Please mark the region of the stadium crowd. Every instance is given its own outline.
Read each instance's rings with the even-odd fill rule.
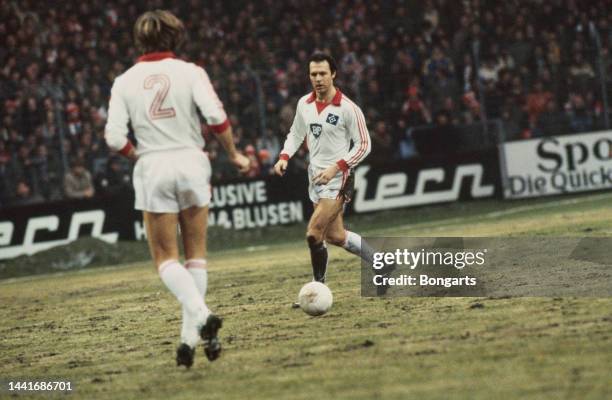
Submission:
[[[610,1],[547,0],[531,1],[458,0],[396,0],[252,1],[174,2],[158,0],[106,0],[47,2],[32,0],[0,1],[0,207],[108,193],[130,186],[130,164],[109,153],[103,139],[109,93],[114,78],[130,67],[138,56],[131,35],[134,19],[145,9],[168,8],[184,20],[189,37],[178,56],[206,67],[231,119],[238,145],[253,161],[249,177],[269,174],[293,118],[296,100],[309,90],[306,59],[315,48],[333,53],[340,66],[336,84],[363,108],[373,140],[373,151],[369,160],[407,159],[419,154],[411,135],[414,126],[444,127],[478,123],[482,117],[501,120],[507,140],[602,129],[604,112],[594,42],[589,33],[589,22],[595,24],[602,39],[602,59],[609,78],[612,74],[609,49],[612,38]],[[215,140],[206,140],[216,179],[233,178],[233,172]],[[480,69],[476,70],[473,49],[477,49]],[[304,166],[305,150],[301,151],[297,165]],[[202,128],[208,139],[211,135],[203,123]]]

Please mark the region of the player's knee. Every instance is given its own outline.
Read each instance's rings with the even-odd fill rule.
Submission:
[[[311,247],[322,242],[323,241],[323,237],[322,232],[319,232],[315,230],[309,230],[306,235],[306,239],[309,246]]]
[[[161,244],[157,244],[154,248],[154,253],[160,257],[172,257],[173,253],[175,252],[173,246],[159,243]]]
[[[178,250],[176,246],[169,243],[163,243],[157,242],[152,244],[152,252],[153,258],[157,261],[162,261],[170,259],[178,259]]]
[[[345,234],[342,230],[342,232],[330,232],[326,235],[325,240],[329,243],[336,246],[343,246],[345,241]]]

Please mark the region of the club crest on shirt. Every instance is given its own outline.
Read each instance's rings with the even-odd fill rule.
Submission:
[[[322,126],[321,124],[313,123],[311,124],[310,125],[310,132],[318,139],[322,132]]]
[[[335,126],[336,126],[339,119],[339,116],[335,115],[331,113],[329,113],[327,117],[326,122]]]

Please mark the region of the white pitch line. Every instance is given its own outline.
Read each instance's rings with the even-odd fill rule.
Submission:
[[[269,249],[269,246],[265,245],[259,245],[257,246],[250,246],[245,248],[244,250],[248,251],[246,252],[251,252],[267,250]],[[241,251],[243,251],[242,249]]]
[[[604,193],[606,194],[595,195],[584,198],[580,198],[563,200],[541,204],[522,206],[515,207],[507,210],[490,212],[479,215],[477,214],[470,217],[490,219],[539,209],[548,209],[566,205],[578,204],[608,198],[612,198],[612,193]],[[466,217],[454,217],[451,218],[434,221],[403,225],[390,228],[385,228],[373,231],[376,232],[384,232],[390,229],[395,230],[413,228],[415,227],[445,225],[465,221]]]
[[[587,198],[581,198],[562,200],[556,202],[525,206],[521,206],[513,208],[507,210],[491,212],[484,214],[485,217],[495,218],[501,216],[514,214],[532,210],[552,208],[564,205],[569,205],[583,203],[607,198],[612,196],[609,192],[605,194],[591,196]]]

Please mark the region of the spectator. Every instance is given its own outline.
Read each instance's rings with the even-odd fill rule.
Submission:
[[[509,46],[508,51],[511,56],[515,61],[517,65],[525,65],[529,60],[532,54],[532,46],[525,38],[524,32],[520,29],[517,29],[514,35],[514,39],[511,45]]]
[[[459,111],[454,100],[454,96],[446,96],[441,103],[442,105],[440,111],[444,112],[448,116],[450,120],[450,124],[456,126],[461,124],[461,116]]]
[[[460,25],[458,30],[454,34],[452,38],[452,47],[454,54],[453,59],[456,65],[460,61],[462,56],[464,56],[464,52],[466,48],[466,44],[469,36],[470,30],[470,20],[467,15],[463,15],[460,19]]]
[[[423,66],[423,76],[426,78],[431,78],[433,79],[436,75],[437,71],[442,71],[446,74],[450,74],[454,73],[454,68],[452,62],[443,52],[440,46],[434,46],[432,52],[431,57],[426,60]]]
[[[520,134],[521,130],[518,122],[518,118],[513,115],[510,107],[505,107],[502,111],[500,119],[502,123],[503,129],[503,140],[506,141],[516,140],[521,138]]]
[[[592,79],[595,75],[592,66],[585,60],[581,53],[576,53],[574,56],[574,60],[570,66],[569,71],[569,75],[577,79]]]
[[[308,152],[305,146],[303,145],[291,159],[291,162],[286,172],[290,175],[295,175],[307,173],[308,167],[308,161],[307,163],[308,156]]]
[[[22,134],[25,136],[31,135],[37,126],[41,125],[43,118],[43,114],[38,105],[37,99],[33,97],[29,97],[26,101],[24,105],[21,119],[22,123]]]
[[[457,130],[451,123],[450,117],[444,112],[440,112],[436,115],[433,127],[413,132],[413,137],[415,141],[417,150],[420,155],[434,155],[449,154],[455,151],[461,139],[457,136]]]
[[[540,126],[540,114],[548,111],[548,92],[561,104],[571,104],[564,110],[574,132],[598,128],[603,120],[602,101],[589,98],[589,93],[599,93],[588,30],[589,21],[595,22],[603,41],[604,67],[609,69],[608,41],[612,40],[608,7],[605,1],[560,3],[555,0],[542,0],[536,5],[518,1],[503,3],[477,0],[453,1],[426,0],[419,9],[406,6],[405,1],[371,2],[340,0],[321,10],[309,2],[276,5],[266,0],[263,7],[247,1],[242,8],[228,1],[211,8],[193,7],[194,1],[172,6],[193,28],[194,42],[206,41],[213,44],[206,54],[195,44],[186,46],[179,56],[195,63],[206,65],[212,81],[226,106],[243,149],[248,143],[276,158],[276,144],[289,131],[298,97],[303,95],[308,80],[302,67],[309,53],[323,42],[341,63],[337,78],[346,94],[365,104],[367,126],[374,132],[377,121],[384,120],[393,143],[389,151],[395,152],[399,143],[406,143],[407,128],[431,124],[431,114],[446,113],[454,124],[478,122],[484,109],[490,118],[500,116],[515,130],[531,127],[536,134]],[[13,157],[3,167],[11,176],[3,198],[12,198],[16,176],[24,176],[32,192],[52,197],[47,188],[63,175],[60,148],[68,158],[83,158],[92,173],[95,165],[106,165],[108,151],[101,141],[111,81],[131,64],[137,55],[129,40],[131,25],[141,9],[151,6],[146,0],[134,0],[126,7],[121,0],[95,1],[82,5],[74,0],[67,0],[62,7],[48,8],[44,2],[12,2],[6,7],[0,6],[0,33],[0,139]],[[207,140],[216,179],[235,176],[223,156],[216,157],[215,141]],[[323,31],[303,16],[317,12],[329,23]],[[485,102],[481,108],[479,86],[475,84],[479,76],[494,83],[486,85]],[[474,71],[473,48],[479,48],[480,70]],[[533,89],[537,80],[542,80],[542,90]],[[113,30],[99,31],[98,26],[110,26]],[[261,132],[264,120],[270,132]],[[581,92],[582,100],[569,99]],[[512,122],[506,118],[521,118]]]
[[[492,58],[488,58],[484,60],[484,61],[479,70],[479,78],[488,83],[489,82],[497,83],[498,79],[498,74],[500,70],[501,70],[503,66],[496,62],[496,60]]]
[[[36,185],[37,187],[37,179],[36,170],[31,157],[32,151],[31,147],[26,143],[22,141],[18,148],[13,170],[15,175],[17,179],[22,179],[27,182],[29,187]]]
[[[392,146],[392,138],[387,129],[387,124],[382,120],[375,123],[373,131],[371,132],[372,150],[371,154],[369,156],[369,160],[374,163],[389,160],[389,155],[394,153],[394,150]]]
[[[484,87],[485,96],[486,100],[486,110],[488,118],[499,118],[501,113],[501,109],[505,100],[505,96],[502,92],[499,85],[492,81],[488,81]]]
[[[542,112],[546,109],[547,105],[553,98],[553,94],[549,91],[545,90],[541,81],[536,81],[533,89],[527,97],[526,107],[530,122],[535,123]]]
[[[549,33],[548,37],[547,52],[547,56],[546,54],[548,64],[550,67],[553,75],[556,77],[561,73],[561,66],[562,62],[561,51],[560,45],[555,34],[553,33]]]
[[[83,160],[75,160],[72,164],[69,172],[64,176],[64,191],[67,198],[72,199],[92,198],[95,192],[91,175],[85,168]]]
[[[450,98],[456,98],[460,91],[457,81],[444,69],[438,69],[436,72],[436,78],[430,83],[428,93],[432,109],[435,113],[445,106],[445,99]]]
[[[584,58],[582,54],[579,52],[574,55],[573,61],[569,68],[569,72],[570,80],[574,87],[580,88],[580,90],[584,91],[588,90],[591,85],[592,87],[592,79],[596,76],[592,67]]]
[[[481,107],[479,100],[478,100],[474,91],[470,91],[465,93],[462,97],[462,104],[464,107],[463,117],[466,124],[470,124],[480,119]]]
[[[570,122],[571,131],[575,133],[586,132],[593,130],[593,118],[587,107],[585,99],[583,95],[576,93],[570,94],[569,100],[565,106],[566,113],[569,118]]]
[[[261,151],[265,149],[271,159],[272,166],[276,161],[277,157],[281,150],[280,143],[278,136],[274,135],[273,131],[268,129],[267,133],[256,139],[256,147]]]
[[[260,149],[257,154],[257,157],[261,165],[261,173],[263,176],[272,175],[273,173],[273,168],[274,164],[277,160],[277,157],[272,158],[270,152],[266,149]]]
[[[0,207],[5,205],[9,203],[14,193],[13,191],[15,187],[12,175],[13,175],[11,167],[12,158],[10,153],[7,148],[5,141],[0,140]]]
[[[507,48],[504,48],[498,56],[496,61],[502,68],[507,70],[511,70],[515,69],[516,63],[514,59],[510,54]]]
[[[537,129],[540,134],[544,136],[550,136],[563,135],[569,133],[569,122],[567,116],[562,112],[558,110],[557,105],[555,101],[549,101],[546,106],[546,110],[540,114],[537,123]]]
[[[404,134],[399,143],[399,158],[402,160],[408,160],[417,157],[418,155],[415,143],[412,134],[412,129],[405,129]]]
[[[429,22],[432,28],[435,29],[438,27],[440,17],[438,11],[435,7],[433,3],[433,0],[426,0],[424,10],[424,15],[423,19]]]
[[[245,175],[248,177],[256,177],[260,175],[261,171],[261,165],[259,159],[257,158],[256,151],[255,147],[250,144],[245,147],[244,154],[249,158],[250,162],[250,167],[249,171]]]
[[[129,174],[125,169],[121,161],[118,157],[114,156],[108,159],[106,170],[98,175],[96,181],[96,188],[98,193],[111,194],[109,195],[120,193],[131,188],[131,179]]]
[[[461,79],[463,91],[465,93],[472,91],[472,83],[475,77],[475,73],[472,58],[469,53],[465,53],[463,57],[463,64],[461,70],[462,70]]]
[[[407,90],[408,97],[402,107],[402,111],[403,117],[407,122],[409,126],[420,126],[431,122],[431,118],[430,113],[424,102],[420,99],[418,87],[415,82]]]
[[[18,180],[14,191],[15,195],[10,205],[17,206],[24,206],[43,202],[44,198],[41,196],[32,192],[28,184],[24,179]]]
[[[32,165],[39,189],[39,194],[48,199],[52,198],[52,184],[51,180],[55,177],[55,171],[58,169],[55,163],[52,171],[50,168],[48,149],[44,144],[41,144],[36,147],[33,157],[31,157],[31,161]]]

